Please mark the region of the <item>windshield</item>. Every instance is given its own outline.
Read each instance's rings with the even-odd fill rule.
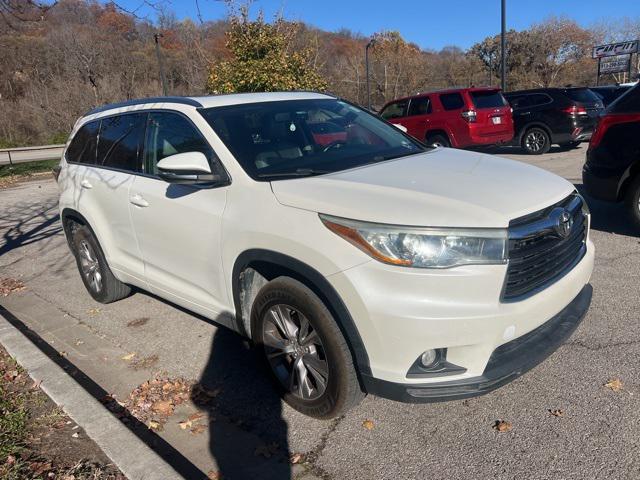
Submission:
[[[476,108],[480,109],[487,108],[496,108],[501,107],[506,105],[507,103],[504,98],[500,91],[495,90],[493,91],[471,91],[470,94],[473,102]]]
[[[422,152],[427,148],[373,115],[346,102],[336,99],[311,99],[244,104],[204,109],[201,113],[245,170],[253,179],[265,181],[329,173]]]

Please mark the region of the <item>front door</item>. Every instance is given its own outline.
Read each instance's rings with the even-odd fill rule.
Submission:
[[[212,165],[212,171],[221,168],[210,145],[191,121],[180,113],[159,111],[149,113],[144,153],[143,174],[136,177],[129,194],[132,218],[136,234],[143,256],[146,279],[152,292],[204,315],[211,316],[228,309],[229,302],[221,262],[221,223],[227,196],[227,187],[209,188],[167,183],[157,176],[157,164],[161,159],[174,154],[196,151],[204,153]]]

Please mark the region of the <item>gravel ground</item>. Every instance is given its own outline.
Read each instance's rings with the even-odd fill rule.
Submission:
[[[636,326],[639,312],[640,236],[631,230],[620,208],[589,200],[593,215],[592,237],[597,248],[593,302],[587,317],[567,344],[536,369],[492,394],[468,400],[426,405],[408,405],[370,397],[343,418],[332,422],[311,421],[281,403],[263,380],[255,359],[237,336],[147,294],[139,293],[113,305],[97,305],[85,292],[62,235],[56,209],[56,186],[52,180],[30,182],[0,190],[0,277],[17,277],[27,285],[27,291],[0,298],[1,303],[28,318],[30,295],[55,312],[67,314],[102,341],[143,358],[151,358],[149,369],[163,370],[170,375],[205,381],[221,388],[209,434],[188,441],[172,440],[173,446],[203,470],[216,469],[229,478],[257,478],[320,477],[336,479],[489,478],[552,478],[573,479],[596,478],[640,478],[640,431],[637,412],[640,408],[640,381],[637,364],[640,348],[640,331]],[[525,156],[513,149],[494,149],[493,153],[540,166],[566,177],[580,188],[580,174],[585,152],[585,146],[564,153],[556,150],[538,157]],[[260,463],[265,456],[254,444],[274,445],[279,455],[298,452],[307,454],[307,466],[291,468],[286,462]],[[500,419],[510,423],[512,428],[504,433],[491,428]],[[623,388],[615,392],[603,385],[612,379],[621,379]],[[114,378],[102,383],[125,384],[123,378]],[[371,420],[373,429],[362,427],[365,420]]]

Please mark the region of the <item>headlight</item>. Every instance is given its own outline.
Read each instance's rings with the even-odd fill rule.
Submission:
[[[461,229],[406,227],[364,222],[334,217],[321,214],[320,217],[326,227],[375,259],[388,264],[421,268],[445,268],[470,264],[502,264],[506,262],[507,233],[505,229]]]

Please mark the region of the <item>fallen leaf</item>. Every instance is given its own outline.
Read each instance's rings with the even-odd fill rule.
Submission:
[[[499,432],[507,432],[511,430],[513,425],[509,422],[501,420],[497,420],[492,427],[494,429],[498,431]]]
[[[8,455],[6,459],[6,464],[9,466],[14,465],[16,461],[16,457],[12,455]]]
[[[32,390],[36,390],[40,388],[42,381],[43,380],[37,380],[36,382],[35,380],[31,387]]]
[[[134,352],[129,354],[128,354],[120,358],[123,359],[121,360],[129,361],[133,359],[136,355],[136,353]]]
[[[151,409],[156,413],[161,415],[170,416],[173,412],[174,406],[170,400],[159,400],[152,404]]]
[[[191,420],[187,420],[185,421],[179,422],[179,425],[182,430],[190,429],[192,426],[192,422]]]
[[[148,424],[149,429],[158,430],[160,429],[160,423],[155,421],[149,421]]]
[[[561,409],[552,409],[548,410],[551,415],[556,417],[560,417],[564,415],[564,411]]]
[[[207,476],[208,480],[222,480],[223,478],[220,472],[214,471],[212,470],[208,472]]]
[[[197,413],[194,413],[188,417],[188,420],[192,421],[196,421],[204,417],[204,413],[200,412],[195,412]]]
[[[362,424],[363,427],[368,430],[373,430],[374,426],[374,422],[370,420],[365,420]]]
[[[0,280],[0,295],[5,297],[12,293],[21,291],[26,289],[25,284],[21,281],[16,279],[10,278],[5,278]]]
[[[263,444],[257,447],[254,452],[254,456],[262,456],[265,458],[270,458],[277,452],[279,448],[278,444],[274,442],[269,444]]]
[[[90,315],[95,315],[99,313],[100,313],[101,309],[99,308],[91,308],[87,310],[87,313]]]
[[[297,464],[302,462],[304,458],[304,455],[301,453],[293,453],[290,457],[290,463],[293,464]]]
[[[80,345],[84,344],[84,341],[79,340],[78,339],[75,343],[76,346],[80,346]]]
[[[3,377],[5,381],[11,382],[17,378],[19,374],[17,370],[12,370],[6,372]]]
[[[206,430],[206,426],[201,424],[197,424],[191,429],[191,433],[194,435],[197,435],[202,433]]]
[[[73,434],[72,433],[72,438],[79,438],[79,434],[77,432]]]
[[[623,387],[623,382],[619,379],[615,378],[608,381],[608,382],[604,384],[605,387],[610,389],[615,392],[620,391]]]

